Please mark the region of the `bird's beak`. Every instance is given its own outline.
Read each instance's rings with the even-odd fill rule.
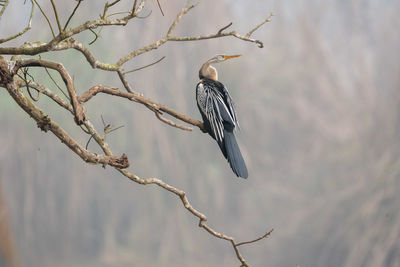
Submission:
[[[239,55],[225,56],[224,55],[224,60],[225,60],[238,57],[242,56],[240,53]]]

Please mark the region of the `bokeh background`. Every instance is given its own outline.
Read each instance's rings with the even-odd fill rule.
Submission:
[[[274,227],[271,238],[240,248],[251,266],[400,266],[400,33],[400,1],[360,0],[346,1],[296,0],[220,1],[204,0],[184,17],[176,30],[177,35],[196,35],[212,33],[232,21],[232,28],[244,34],[273,11],[275,15],[271,23],[265,25],[253,35],[264,42],[264,48],[232,38],[193,42],[171,42],[126,64],[125,69],[139,67],[166,56],[161,63],[128,76],[134,90],[199,120],[194,94],[198,70],[202,62],[218,53],[241,54],[245,56],[217,66],[221,77],[236,102],[241,128],[238,139],[249,170],[249,180],[236,179],[213,140],[199,131],[185,132],[161,123],[142,105],[100,94],[87,104],[88,115],[100,132],[103,127],[100,116],[113,125],[125,127],[106,137],[115,154],[128,153],[131,165],[130,170],[142,177],[158,177],[186,191],[192,204],[207,215],[211,227],[241,240],[253,239]],[[143,186],[133,183],[112,169],[86,164],[51,134],[41,132],[36,125],[12,100],[5,90],[0,90],[0,184],[6,209],[17,256],[22,266],[237,266],[238,262],[229,243],[216,239],[197,226],[198,220],[185,210],[175,196],[155,186]],[[160,0],[165,16],[161,15],[155,0],[150,0],[142,14],[152,13],[148,18],[132,20],[127,27],[107,27],[102,29],[101,36],[90,48],[99,60],[113,63],[131,51],[162,38],[185,0]],[[70,72],[80,93],[97,84],[122,87],[116,74],[92,69],[83,56],[74,51],[42,54],[42,58],[62,62]],[[25,27],[30,11],[30,3],[12,1],[0,21],[0,36],[4,37]],[[71,115],[42,96],[38,105],[84,145],[88,139],[73,122]],[[21,38],[3,45],[20,45],[27,41],[49,41],[51,36],[46,22],[36,8],[31,30]],[[71,26],[99,17],[105,1],[84,1]],[[57,0],[61,18],[65,21],[76,2]],[[32,70],[36,80],[56,90],[44,71]],[[92,33],[79,34],[76,38],[87,45],[93,38]],[[131,1],[124,1],[112,10],[119,11],[131,6]],[[44,9],[51,13],[50,1],[40,1]],[[93,152],[101,152],[92,142],[89,147]]]

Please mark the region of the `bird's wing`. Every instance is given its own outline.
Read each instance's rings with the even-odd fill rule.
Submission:
[[[239,127],[239,123],[237,117],[234,105],[234,103],[226,87],[222,84],[221,83],[222,87],[222,90],[221,90],[224,97],[225,102],[233,121],[234,125]]]
[[[215,84],[209,83],[199,83],[198,88],[198,94],[203,94],[203,97],[198,95],[198,102],[202,98],[204,98],[200,101],[204,103],[198,103],[200,108],[208,120],[212,131],[217,141],[222,141],[224,136],[224,125],[231,125],[233,129],[236,124],[234,117],[232,115],[228,102],[226,102],[226,98],[216,86]]]

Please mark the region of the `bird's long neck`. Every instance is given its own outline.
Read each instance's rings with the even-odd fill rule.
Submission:
[[[203,64],[199,72],[199,75],[200,79],[206,78],[211,79],[217,81],[218,81],[218,75],[217,71],[214,67],[210,65],[211,64],[207,62]]]

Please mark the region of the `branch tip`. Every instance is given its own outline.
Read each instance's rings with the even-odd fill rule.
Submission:
[[[233,23],[234,22],[230,22],[229,24],[220,29],[217,33],[217,35],[219,35],[225,30],[230,27]]]

